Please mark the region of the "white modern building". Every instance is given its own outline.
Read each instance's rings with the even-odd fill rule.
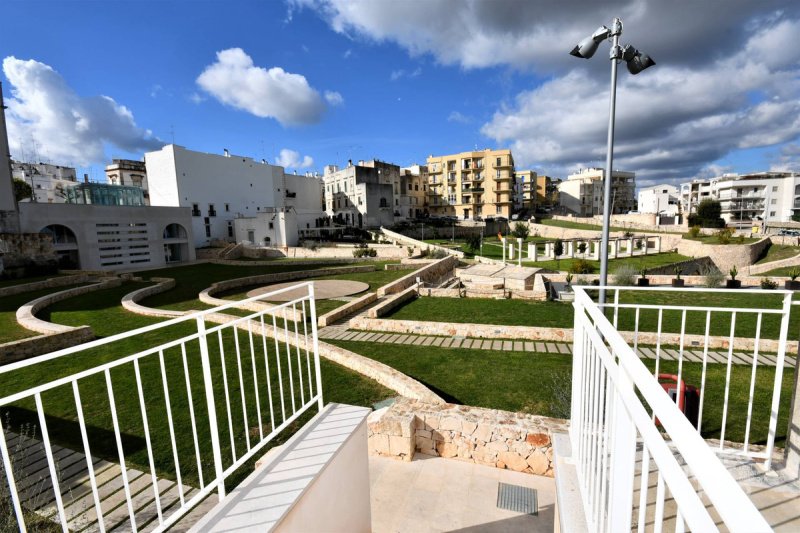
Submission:
[[[11,166],[13,179],[24,181],[33,189],[34,197],[21,201],[25,202],[52,203],[66,203],[65,189],[77,184],[76,172],[75,168],[45,163],[31,163],[12,161]]]
[[[687,214],[696,212],[698,204],[704,199],[710,198],[719,201],[721,205],[721,216],[729,225],[747,227],[774,222],[790,222],[793,216],[800,214],[800,174],[789,172],[760,172],[748,174],[728,174],[705,180],[695,180],[681,184],[680,196],[683,209]]]
[[[680,211],[680,196],[678,187],[668,184],[662,184],[640,189],[638,193],[638,212],[645,214],[658,214],[670,216],[676,216]]]
[[[379,161],[360,161],[355,166],[351,160],[345,168],[340,169],[335,165],[329,165],[325,167],[323,178],[324,185],[325,211],[335,224],[360,228],[387,226],[393,224],[396,212],[400,218],[400,192],[401,182],[399,166]]]
[[[583,217],[603,214],[604,190],[604,180],[605,170],[598,168],[587,168],[568,176],[567,179],[558,184],[560,205],[564,208],[567,213]],[[615,170],[612,173],[612,214],[622,214],[635,209],[635,173]]]
[[[277,217],[271,224],[293,218],[298,228],[319,226],[324,216],[322,209],[322,181],[315,176],[286,174],[283,167],[268,164],[263,160],[258,162],[248,157],[232,155],[226,149],[222,155],[192,151],[174,144],[144,155],[151,205],[189,207],[191,211],[195,247],[208,246],[212,240],[242,241],[249,240],[250,233],[236,234],[235,219],[240,218],[267,220],[259,215],[267,214],[269,219],[277,213],[286,213],[285,217]],[[257,243],[283,246],[298,244],[298,233],[282,229],[252,241]]]

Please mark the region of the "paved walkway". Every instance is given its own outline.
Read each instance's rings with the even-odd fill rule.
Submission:
[[[553,531],[555,512],[555,484],[553,479],[454,460],[426,456],[418,453],[410,463],[382,457],[369,456],[372,529],[375,533],[460,531],[465,532],[508,532],[549,533]],[[536,489],[538,499],[538,517],[497,508],[498,488],[500,482]]]
[[[18,492],[21,498],[23,507],[43,517],[58,521],[56,502],[47,460],[42,442],[36,439],[6,432],[6,438],[14,466]],[[59,486],[69,530],[99,531],[96,512],[85,454],[53,444],[52,448],[60,478]],[[130,516],[126,502],[121,468],[118,464],[91,457],[106,531],[132,531]],[[131,493],[137,529],[141,531],[152,531],[158,524],[152,475],[129,467],[126,471]],[[162,515],[166,518],[179,507],[181,491],[185,500],[191,498],[198,490],[185,485],[180,487],[172,480],[156,478],[155,484],[159,492]],[[203,514],[216,503],[216,498],[209,498],[197,506],[190,514]],[[5,481],[5,474],[0,463],[0,475]],[[179,523],[177,530],[184,530],[183,524]]]
[[[514,340],[432,336],[351,330],[344,324],[325,327],[319,330],[319,339],[368,342],[388,344],[399,344],[445,348],[456,348],[510,352],[508,351],[572,355],[572,343],[558,342]],[[708,351],[708,363],[727,364],[728,351]],[[733,365],[752,365],[754,355],[741,352],[733,352]],[[681,355],[675,348],[661,348],[660,359],[668,361],[677,361]],[[703,351],[684,349],[683,359],[690,362],[703,362]],[[775,354],[759,354],[758,365],[775,367],[777,362]],[[656,359],[655,347],[642,346],[637,349],[639,358]],[[796,363],[795,358],[787,355],[784,364],[784,368],[793,368]]]

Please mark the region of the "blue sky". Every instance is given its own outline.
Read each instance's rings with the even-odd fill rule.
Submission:
[[[617,167],[637,171],[642,181],[674,181],[715,172],[797,168],[799,52],[773,53],[783,37],[800,28],[799,16],[791,2],[727,2],[724,16],[714,0],[693,6],[701,24],[684,23],[685,6],[642,1],[618,2],[611,9],[554,7],[548,2],[497,1],[372,2],[329,0],[247,1],[70,1],[56,2],[12,1],[4,5],[4,18],[25,23],[5,24],[0,50],[13,156],[93,168],[95,178],[111,157],[141,158],[143,151],[172,140],[194,150],[232,153],[288,163],[303,171],[374,157],[404,165],[425,161],[426,156],[487,147],[511,147],[520,167],[561,177],[582,166],[603,165],[608,101],[608,48],[604,45],[592,61],[577,60],[566,54],[578,39],[618,13],[626,22],[624,37],[655,58],[659,65],[634,78],[620,68]],[[743,81],[731,82],[732,71]]]

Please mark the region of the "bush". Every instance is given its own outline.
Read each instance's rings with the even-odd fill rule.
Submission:
[[[578,259],[573,261],[569,271],[572,273],[581,274],[590,274],[594,272],[595,268],[592,264],[587,261],[583,259]]]
[[[634,235],[635,234],[631,231],[627,231],[623,232],[623,237],[627,239],[632,238]]]
[[[631,285],[635,285],[639,271],[633,265],[622,265],[615,270],[613,274],[613,284],[622,286]]]
[[[554,253],[556,257],[563,255],[564,251],[564,245],[562,240],[561,239],[557,239],[554,243],[553,247]]]
[[[412,246],[408,246],[407,249],[407,253],[409,258],[413,256],[414,251],[414,247]]]
[[[761,280],[760,285],[762,289],[769,290],[774,290],[778,288],[778,283],[775,281],[769,278],[765,278]]]
[[[704,270],[703,274],[705,282],[706,287],[712,288],[716,288],[720,286],[725,279],[725,275],[716,267],[709,267]]]
[[[690,237],[695,238],[696,238],[700,235],[701,231],[701,227],[698,225],[694,225],[690,227],[689,232],[688,232]]]
[[[512,235],[517,238],[527,239],[529,235],[529,229],[528,225],[522,222],[517,222],[514,227],[514,230],[512,231]]]
[[[578,251],[580,254],[584,254],[587,248],[587,244],[584,242],[580,242],[577,247]]]
[[[447,256],[448,254],[444,250],[440,249],[434,249],[436,250],[432,250],[429,254],[429,257],[435,259],[441,259]]]
[[[377,257],[377,250],[370,248],[365,244],[358,244],[353,251],[353,255],[355,258],[372,257]]]
[[[688,218],[688,222],[690,226],[697,225],[708,228],[722,228],[725,224],[724,220],[720,217],[721,213],[721,205],[718,201],[710,199],[705,199],[698,205],[696,214],[690,214]]]
[[[474,252],[479,251],[481,244],[481,234],[471,234],[465,237],[465,247],[469,249]]]
[[[720,244],[728,244],[730,243],[733,232],[730,228],[724,228],[717,232],[716,235],[717,239]]]

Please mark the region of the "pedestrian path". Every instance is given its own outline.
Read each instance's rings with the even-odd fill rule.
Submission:
[[[159,509],[156,504],[155,492],[159,494],[160,513],[165,520],[180,507],[181,499],[188,500],[198,492],[195,488],[162,478],[153,478],[150,474],[131,468],[126,469],[136,528],[131,524],[121,467],[116,463],[90,457],[100,502],[100,510],[106,531],[149,531],[158,526]],[[34,438],[4,431],[14,471],[17,489],[23,508],[49,520],[58,521],[58,510],[47,458],[42,442]],[[53,458],[58,472],[60,494],[69,531],[99,531],[98,516],[85,454],[56,445],[52,445]],[[194,510],[202,514],[216,503],[216,499],[212,498],[203,502]],[[5,479],[5,473],[0,463],[0,477]]]
[[[495,339],[467,338],[458,336],[450,337],[367,331],[349,329],[345,323],[321,328],[318,333],[320,339],[379,343],[384,344],[401,344],[425,347],[454,348],[508,352],[512,351],[545,354],[554,354],[569,355],[573,353],[572,344],[560,342]],[[753,353],[733,352],[732,363],[736,365],[753,365]],[[714,351],[708,350],[708,363],[727,364],[728,351]],[[682,356],[683,360],[691,362],[703,362],[703,350],[692,350],[684,349]],[[671,348],[660,348],[660,360],[677,361],[681,356],[678,350]],[[777,360],[775,354],[761,354],[758,357],[757,365],[762,366],[776,366]],[[642,346],[637,349],[639,357],[645,359],[656,359],[655,347]],[[793,368],[796,363],[795,358],[787,355],[785,359],[784,368]]]

